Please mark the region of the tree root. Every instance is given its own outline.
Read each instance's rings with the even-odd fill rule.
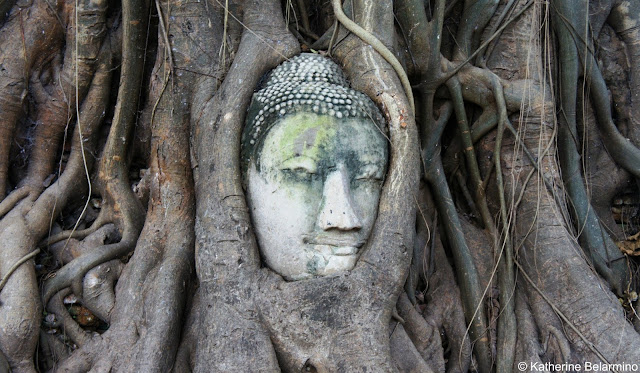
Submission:
[[[106,208],[101,210],[96,219],[88,228],[80,230],[69,230],[60,232],[52,236],[47,237],[44,241],[40,243],[40,247],[47,247],[55,244],[59,242],[64,240],[75,239],[81,240],[94,233],[101,228],[110,223],[110,212],[106,212],[107,210]],[[78,219],[79,220],[83,218],[81,215]]]
[[[37,69],[57,51],[62,40],[63,32],[56,18],[49,11],[47,5],[43,2],[38,2],[24,14],[22,10],[13,13],[0,30],[0,39],[3,43],[2,54],[0,58],[0,64],[3,68],[3,73],[0,79],[0,116],[2,120],[0,124],[0,138],[2,142],[0,149],[0,201],[4,199],[8,180],[9,155],[12,146],[10,141],[13,137],[19,116],[22,114],[22,104],[27,95],[28,79],[32,69]],[[49,31],[43,36],[41,32],[42,28]]]
[[[394,55],[383,43],[370,33],[348,18],[343,11],[340,0],[332,0],[332,5],[336,18],[343,26],[356,35],[366,43],[374,48],[393,68],[401,81],[413,115],[416,114],[412,88],[404,69],[400,63]]]
[[[398,323],[391,328],[393,330],[390,337],[390,344],[391,354],[395,367],[398,372],[407,372],[416,373],[420,372],[429,373],[441,371],[443,367],[438,366],[434,368],[428,364],[424,357],[420,354],[416,348],[415,343],[411,340],[402,324]],[[435,331],[434,336],[436,339],[433,344],[440,342],[438,333]]]
[[[73,343],[80,347],[88,343],[88,341],[92,338],[90,334],[82,329],[74,319],[69,314],[62,300],[72,292],[68,289],[58,293],[58,294],[49,301],[48,307],[50,311],[56,315],[58,326],[66,337],[70,338]]]
[[[627,50],[627,54],[629,61],[629,74],[630,110],[629,115],[630,125],[628,137],[634,142],[635,146],[640,146],[640,99],[636,93],[640,90],[640,44],[640,7],[638,3],[633,1],[622,1],[615,4],[610,13],[607,21],[623,41]]]
[[[521,292],[517,292],[515,303],[517,325],[518,339],[516,346],[516,360],[537,363],[543,363],[541,357],[545,355],[545,349],[540,344],[540,339],[538,329],[526,299]]]
[[[56,272],[55,276],[46,282],[43,293],[43,298],[46,302],[57,292],[71,285],[75,294],[82,297],[82,283],[84,276],[90,269],[95,267],[110,260],[123,256],[133,249],[137,240],[137,234],[130,234],[128,238],[124,236],[120,242],[97,248],[75,259]]]
[[[112,218],[104,220],[115,224],[122,233],[120,242],[103,246],[75,259],[58,271],[56,275],[45,284],[43,297],[45,304],[57,292],[69,286],[73,286],[73,292],[82,297],[82,284],[84,275],[93,267],[129,253],[135,247],[144,219],[144,210],[129,186],[127,149],[132,135],[143,67],[143,55],[135,49],[137,45],[143,45],[146,38],[146,28],[143,27],[146,22],[148,8],[139,1],[123,7],[124,40],[121,79],[119,90],[119,103],[117,107],[99,168],[99,183],[98,188],[105,201],[101,212]]]
[[[358,368],[465,372],[473,362],[472,344],[478,371],[511,372],[515,362],[637,361],[640,338],[621,316],[623,311],[574,240],[555,161],[554,104],[546,97],[549,66],[531,68],[518,45],[545,19],[539,2],[505,0],[504,12],[496,14],[496,0],[465,1],[454,14],[462,17],[451,36],[442,33],[445,17],[457,1],[386,0],[375,2],[352,0],[353,19],[387,45],[394,44],[393,4],[409,48],[405,61],[419,91],[423,168],[438,203],[437,209],[421,200],[430,192],[418,189],[417,140],[406,78],[399,81],[389,66],[371,47],[343,29],[335,50],[355,87],[373,97],[389,118],[392,145],[391,170],[386,180],[375,229],[355,269],[347,274],[295,283],[285,281],[262,267],[239,181],[237,150],[246,105],[261,74],[297,51],[295,40],[286,32],[279,1],[172,2],[171,6],[155,1],[160,21],[155,65],[140,136],[151,139],[141,147],[132,144],[132,129],[139,107],[131,98],[139,97],[141,56],[154,52],[131,49],[132,45],[142,46],[148,1],[124,2],[125,50],[115,117],[96,178],[104,206],[90,228],[61,232],[42,241],[55,216],[81,201],[92,164],[85,158],[97,137],[101,105],[89,105],[106,63],[80,58],[83,33],[71,27],[63,31],[54,20],[58,8],[60,25],[101,16],[73,13],[71,1],[14,8],[0,37],[22,47],[0,55],[0,63],[11,74],[0,76],[0,288],[1,301],[22,307],[19,315],[0,325],[0,368],[32,373],[40,306],[32,265],[15,265],[35,249],[75,238],[71,247],[90,248],[71,260],[45,285],[44,297],[79,348],[57,366],[60,371],[143,371],[266,370],[354,370]],[[626,44],[632,60],[631,91],[638,85],[638,5],[625,0],[588,4],[598,11],[562,19],[572,35],[574,60],[586,61],[582,72],[560,69],[561,89],[575,90],[582,73],[591,90],[603,140],[618,153],[612,158],[636,172],[640,152],[616,128],[602,77],[596,66],[589,35],[578,35],[592,26],[596,35],[607,10]],[[591,255],[599,272],[619,293],[626,289],[627,273],[636,272],[634,261],[610,263],[621,255],[612,248],[594,210],[587,203],[573,228],[605,251]],[[28,90],[36,100],[23,107],[36,108],[25,121],[38,120],[26,178],[21,168],[9,182],[7,154]],[[564,181],[583,187],[574,94],[563,95],[561,140],[573,143],[571,162],[563,162]],[[60,298],[71,290],[111,328],[101,335],[89,335],[68,315]],[[149,147],[149,199],[146,214],[128,182],[131,159]],[[70,157],[54,171],[59,146],[74,115],[78,120]],[[30,15],[49,12],[43,26],[52,26],[51,47],[30,43],[41,27]],[[497,36],[533,3],[539,12],[500,36],[507,42],[495,43]],[[451,194],[462,190],[473,218],[461,217]],[[230,41],[233,63],[220,62],[219,34]],[[542,41],[529,41],[532,60],[545,60]],[[118,232],[116,240],[93,240],[111,222]],[[296,3],[303,33],[311,34],[302,0]],[[434,220],[439,219],[452,257],[446,258]],[[196,170],[197,224],[194,228],[192,169]],[[444,129],[455,111],[461,137]],[[516,285],[511,256],[517,256],[521,277]],[[339,22],[320,39],[335,41]],[[577,9],[575,0],[562,0],[551,5]],[[567,185],[572,202],[590,197],[583,189],[576,196]],[[404,294],[400,294],[412,253],[414,257]],[[417,206],[429,227],[412,219]],[[52,351],[67,347],[60,341],[47,343]],[[194,258],[200,282],[192,287]],[[115,292],[113,282],[119,267],[124,267]],[[58,52],[67,33],[64,61]],[[191,310],[187,324],[182,322],[186,304]],[[459,290],[448,260],[454,260]],[[442,164],[464,153],[466,160]],[[0,304],[0,320],[6,320],[6,308]],[[126,266],[121,259],[136,247]],[[187,137],[192,126],[193,153]],[[633,112],[637,112],[637,96],[632,97]],[[633,127],[625,135],[638,139]],[[106,102],[110,87],[99,97]],[[452,174],[461,187],[447,180]],[[498,60],[510,62],[491,67]]]
[[[0,254],[3,258],[0,263],[7,261],[10,263],[33,250],[40,239],[46,234],[51,214],[57,215],[71,197],[81,193],[83,185],[77,181],[83,179],[79,176],[84,170],[81,152],[83,142],[87,143],[86,148],[91,148],[93,142],[91,137],[101,122],[106,106],[109,88],[110,52],[105,49],[98,62],[99,67],[93,83],[85,101],[81,112],[89,118],[85,123],[86,131],[80,139],[78,125],[74,134],[71,154],[66,168],[57,181],[38,196],[22,200],[0,220],[0,230],[3,236]],[[29,325],[39,325],[41,303],[39,301],[36,278],[34,269],[22,266],[13,275],[2,292],[3,301],[12,302],[13,307],[19,307],[21,311],[16,315],[0,307],[1,318],[7,323],[0,325],[5,331],[0,334],[0,344],[15,372],[30,371],[34,368],[32,358],[39,333]],[[14,348],[16,339],[23,342],[19,351]],[[19,317],[22,321],[14,324],[13,317]],[[15,325],[23,325],[19,331],[14,329]]]
[[[606,364],[609,364],[609,362],[593,343],[587,339],[573,323],[565,316],[563,312],[556,307],[535,284],[527,274],[519,263],[515,260],[515,264],[529,284],[531,286],[543,297],[552,308],[557,315],[561,318],[570,329],[576,333],[585,344],[600,360]]]
[[[465,3],[463,13],[461,17],[464,21],[458,26],[456,41],[456,48],[453,54],[453,60],[460,61],[468,57],[478,44],[480,30],[484,30],[485,26],[493,16],[500,1],[495,0],[467,1]]]
[[[568,21],[573,25],[578,26],[584,21],[579,14],[577,5],[568,0],[561,2],[555,13],[555,29],[559,36],[560,42],[560,68],[561,90],[559,94],[562,107],[562,113],[559,117],[559,139],[560,143],[559,152],[563,178],[572,207],[572,211],[575,216],[574,224],[579,234],[580,241],[584,246],[599,273],[604,277],[612,288],[621,296],[626,291],[629,278],[624,258],[609,235],[603,228],[589,201],[582,176],[580,158],[577,146],[576,111],[576,89],[579,73],[578,61],[579,52],[574,40],[573,30],[564,23]],[[595,86],[592,92],[596,99],[604,94],[605,87]],[[600,113],[597,118],[600,125],[607,125],[601,122],[606,119],[602,115],[603,108],[596,105],[596,113]],[[590,76],[600,72],[592,63],[587,71]],[[611,131],[603,137],[604,142],[611,141],[604,138],[614,136]],[[609,154],[614,155],[608,145]],[[591,84],[599,84],[599,80]],[[640,164],[639,158],[636,166]],[[608,112],[610,117],[610,108]]]
[[[505,168],[505,187],[510,199],[514,199],[513,192],[524,188],[524,195],[517,211],[518,218],[515,222],[514,242],[518,243],[518,263],[534,283],[575,326],[588,340],[597,341],[601,354],[613,362],[637,360],[635,349],[621,348],[622,344],[637,345],[640,341],[634,330],[624,319],[619,303],[611,293],[602,287],[603,282],[588,265],[579,247],[565,225],[558,205],[540,181],[530,181],[525,185],[522,176],[530,172],[533,167],[514,155],[517,148],[509,138],[509,144],[505,145],[502,158]],[[527,291],[537,326],[553,324],[556,329],[561,330],[563,323],[546,302],[536,300],[539,296],[537,291],[526,282],[524,286],[519,283],[519,288]],[[524,143],[543,143],[549,140],[540,136],[540,128],[546,123],[536,120],[520,124]],[[597,358],[573,332],[568,333],[571,346],[579,361]],[[554,167],[553,147],[547,156],[540,158],[540,168],[553,172]],[[578,289],[578,294],[573,290],[568,294],[566,289]]]
[[[0,202],[0,219],[6,214],[14,208],[20,201],[28,196],[31,192],[29,188],[25,187],[22,187],[15,190]]]
[[[4,276],[0,281],[0,293],[12,274],[23,264],[36,256],[40,251],[41,250],[37,249],[29,253],[24,256],[19,260],[11,267],[9,269]]]
[[[106,0],[79,2],[78,9],[71,7],[64,8],[67,15],[66,42],[68,47],[62,60],[59,56],[53,58],[48,69],[52,73],[44,75],[40,70],[34,70],[30,85],[37,105],[36,129],[28,169],[28,176],[20,182],[38,192],[44,188],[43,182],[54,171],[57,152],[70,120],[76,113],[88,90],[95,72],[106,32]],[[48,76],[52,81],[41,81],[41,76]]]
[[[424,303],[422,316],[409,300],[403,294],[398,301],[398,309],[400,314],[406,321],[404,325],[409,336],[425,361],[430,365],[440,371],[444,370],[445,364],[442,358],[446,355],[442,348],[444,342],[449,348],[446,368],[448,372],[466,372],[471,362],[471,347],[465,326],[465,319],[459,290],[455,280],[454,272],[450,266],[436,229],[431,229],[430,247],[423,255],[428,254],[428,258],[423,256],[414,256],[414,263],[423,267],[420,276],[427,288],[421,293]],[[419,196],[419,207],[422,212],[418,219],[418,236],[426,234],[427,224],[432,227],[437,227],[436,222],[429,222],[428,211],[435,211],[434,204],[429,195],[428,188]],[[444,340],[440,341],[440,330],[444,330]],[[487,245],[482,245],[484,250]]]
[[[111,322],[111,314],[115,305],[115,292],[114,287],[122,271],[123,263],[119,260],[112,260],[96,267],[90,270],[85,276],[83,283],[83,293],[82,304],[96,316],[107,323]]]
[[[432,160],[430,168],[426,171],[426,176],[430,183],[439,213],[443,218],[443,224],[448,242],[451,247],[456,268],[465,268],[457,271],[459,285],[463,295],[463,302],[466,319],[470,322],[469,331],[472,342],[475,343],[476,355],[482,371],[489,371],[491,364],[489,363],[490,353],[488,346],[486,319],[484,308],[483,293],[479,285],[477,271],[461,230],[456,210],[445,178],[439,156]]]
[[[597,118],[597,122],[602,133],[602,139],[608,151],[616,162],[637,178],[640,178],[640,149],[633,144],[630,140],[621,134],[613,121],[609,96],[608,91],[600,70],[597,66],[595,59],[592,55],[589,55],[589,59],[586,78],[591,88],[591,94]]]
[[[193,148],[198,166],[195,171],[197,208],[196,215],[196,266],[200,283],[197,296],[201,298],[201,305],[210,303],[211,307],[192,309],[201,321],[192,349],[194,370],[242,370],[247,369],[271,371],[277,368],[278,364],[269,335],[256,319],[252,297],[253,289],[247,284],[256,284],[254,271],[259,265],[259,256],[255,243],[249,234],[249,220],[240,180],[238,155],[244,115],[239,115],[248,104],[254,89],[263,73],[299,51],[297,42],[286,30],[279,3],[275,1],[264,1],[257,7],[257,2],[246,2],[242,22],[246,27],[235,57],[244,63],[232,65],[213,99],[198,108],[194,132],[198,133]],[[211,148],[225,148],[233,144],[229,152],[210,152]],[[206,337],[207,334],[225,336],[215,341]],[[239,78],[244,82],[241,86],[234,84]],[[240,340],[253,340],[249,345]],[[206,325],[206,332],[201,326]]]

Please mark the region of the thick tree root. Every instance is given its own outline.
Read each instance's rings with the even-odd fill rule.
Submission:
[[[11,193],[5,198],[0,202],[0,219],[10,211],[23,199],[27,197],[30,193],[30,189],[26,187],[21,187]]]
[[[77,180],[83,180],[82,175],[90,165],[84,162],[83,150],[91,150],[93,143],[92,137],[101,123],[106,107],[109,89],[110,51],[104,48],[97,62],[98,68],[87,96],[82,106],[81,114],[87,118],[82,124],[84,131],[81,138],[79,125],[75,127],[71,153],[65,169],[56,182],[41,193],[32,193],[28,196],[19,200],[0,222],[0,234],[3,238],[0,248],[0,274],[4,276],[7,269],[4,264],[13,263],[22,256],[32,251],[48,230],[51,214],[57,215],[70,199],[82,194],[83,184]],[[11,307],[0,307],[0,319],[4,320],[0,327],[0,348],[7,357],[14,372],[33,371],[33,352],[40,333],[29,325],[40,325],[41,308],[34,268],[23,265],[10,278],[0,295],[1,301],[11,305]],[[42,11],[48,14],[48,9],[41,1],[31,9],[37,15],[38,6],[45,7]],[[16,195],[21,196],[25,191],[19,190]],[[33,159],[32,162],[40,162],[44,160]],[[56,19],[54,28],[58,26]]]
[[[84,275],[93,267],[129,253],[135,247],[143,222],[143,209],[129,186],[128,173],[127,143],[131,142],[136,112],[143,66],[143,55],[135,49],[146,40],[146,28],[142,27],[146,24],[148,7],[140,1],[123,7],[124,31],[123,59],[121,77],[121,83],[119,87],[119,104],[116,110],[99,169],[99,189],[105,201],[103,208],[110,212],[105,214],[112,218],[106,220],[115,224],[121,232],[122,237],[120,242],[104,246],[73,260],[58,271],[55,277],[46,282],[43,297],[45,304],[57,292],[73,284],[74,292],[82,292],[82,283]]]
[[[337,25],[319,38],[343,64],[354,87],[375,99],[390,122],[391,163],[374,231],[355,269],[348,274],[289,283],[262,267],[239,180],[238,146],[246,105],[262,73],[299,51],[281,16],[282,3],[274,0],[156,1],[158,42],[146,40],[150,0],[123,1],[124,50],[114,120],[93,185],[89,180],[100,123],[110,95],[111,64],[104,39],[106,2],[79,1],[92,9],[74,9],[77,0],[17,2],[5,20],[3,10],[15,1],[0,1],[0,209],[0,369],[33,373],[35,343],[42,342],[40,368],[62,371],[223,371],[378,370],[466,372],[475,360],[477,371],[514,372],[514,361],[540,362],[633,361],[640,359],[640,337],[625,320],[619,303],[599,275],[622,295],[636,266],[619,254],[590,204],[584,183],[580,147],[580,116],[577,112],[581,75],[591,92],[580,99],[585,106],[591,98],[603,141],[612,158],[635,176],[640,175],[638,108],[640,14],[637,0],[591,2],[564,0],[548,3],[486,0],[473,1],[355,0],[344,2],[351,21],[336,11],[341,23],[360,26],[357,37]],[[605,22],[610,22],[626,46],[630,62],[630,95],[615,93],[631,103],[628,130],[614,122],[604,79],[596,64],[589,30],[597,35]],[[52,255],[65,265],[44,286],[44,299],[57,319],[44,321],[65,330],[70,339],[49,338],[40,331],[41,305],[31,256],[36,248],[49,249],[39,269]],[[86,190],[103,198],[101,212],[89,228],[71,229],[46,238],[47,230],[58,230],[57,217],[85,200]],[[299,1],[285,5],[296,11],[305,43],[333,21],[331,10]],[[61,297],[71,292],[110,327],[100,335],[84,331],[66,310]],[[540,31],[546,28],[546,9],[555,12],[560,49],[559,79],[546,76],[558,66],[539,66],[546,58]],[[139,153],[148,168],[148,198],[132,192],[128,177]],[[437,202],[437,214],[424,189],[418,196],[418,151],[422,151],[424,172]],[[395,68],[366,43],[397,46]],[[404,70],[420,93],[417,114],[422,130],[419,137],[415,130],[410,85]],[[555,121],[560,114],[563,181],[556,164]],[[547,82],[561,81],[559,115],[549,98]],[[16,142],[27,166],[10,171],[9,158]],[[137,100],[151,70],[151,86],[142,115]],[[598,213],[609,213],[610,194],[600,196]],[[143,68],[142,58],[156,52],[154,70]],[[136,117],[140,126],[141,147],[133,142]],[[445,129],[455,112],[459,133]],[[73,138],[70,155],[63,141]],[[405,35],[404,45],[397,38],[398,28]],[[564,181],[570,199],[559,189]],[[416,228],[415,209],[422,213]],[[192,285],[194,266],[199,280]]]
[[[332,4],[336,18],[343,26],[356,35],[366,43],[372,46],[393,68],[401,81],[407,98],[411,107],[412,114],[415,116],[415,105],[412,88],[408,78],[401,64],[393,54],[383,43],[370,33],[348,18],[343,11],[340,0],[332,0]]]
[[[0,64],[2,68],[0,75],[0,128],[0,194],[0,201],[4,199],[7,188],[9,160],[9,156],[12,145],[12,141],[19,116],[22,114],[22,105],[27,93],[28,79],[33,69],[38,70],[58,49],[62,40],[62,30],[56,18],[50,13],[45,2],[37,2],[24,13],[22,9],[14,11],[0,30],[0,38],[3,46],[0,53]],[[41,29],[48,29],[47,33],[43,37]]]
[[[624,258],[606,231],[602,228],[593,208],[589,201],[582,176],[580,156],[578,151],[576,121],[576,88],[580,71],[579,64],[579,47],[575,44],[573,30],[564,22],[569,22],[579,28],[585,21],[581,15],[578,3],[567,0],[559,2],[555,15],[555,29],[560,39],[560,73],[561,85],[560,98],[562,113],[559,117],[559,152],[564,181],[575,218],[575,225],[578,232],[580,241],[585,247],[597,270],[620,296],[627,290],[629,276]],[[587,59],[587,74],[593,85],[592,93],[598,102],[605,93],[606,87],[592,58]],[[610,110],[607,97],[607,114],[602,114],[604,103],[596,104],[599,124],[610,129],[603,138],[604,142],[612,141],[617,130],[612,129]],[[608,144],[607,148],[614,157],[619,153],[617,149],[614,153]],[[640,157],[637,162],[634,167],[640,166]],[[623,144],[618,144],[615,148],[620,148]],[[594,80],[594,74],[600,78]]]

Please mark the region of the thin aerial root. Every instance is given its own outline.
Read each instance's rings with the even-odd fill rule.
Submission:
[[[314,33],[311,28],[306,7],[306,2],[303,0],[297,0],[296,4],[299,12],[299,17],[301,21],[302,25],[301,31],[306,35],[311,38],[315,41],[319,39],[319,36]]]
[[[413,115],[415,115],[415,104],[411,85],[404,69],[393,53],[379,40],[374,36],[347,17],[343,11],[341,1],[339,0],[332,0],[332,4],[335,15],[338,21],[348,30],[373,47],[393,68],[400,79],[406,95],[411,107]]]
[[[536,2],[535,0],[529,0],[514,16],[502,24],[500,28],[488,39],[484,42],[468,57],[463,61],[458,64],[454,67],[448,69],[447,72],[440,77],[440,82],[444,82],[448,80],[456,74],[479,54],[496,38],[514,21],[520,17],[528,8]],[[436,84],[439,85],[440,83]]]
[[[163,14],[161,4],[160,6],[159,0],[155,0],[156,10],[158,15],[162,38],[165,45],[167,58],[169,63],[169,74],[173,74],[175,66],[173,59],[173,52],[171,49],[171,45],[167,31],[166,20]],[[224,46],[226,46],[226,35],[227,29],[225,27],[223,37],[223,47],[220,54],[222,59],[224,59],[226,55],[224,52]],[[228,6],[225,6],[225,25],[226,27],[228,15]]]
[[[504,23],[503,22],[507,15],[513,11],[513,5],[517,2],[514,0],[508,0],[510,1],[506,4],[501,13],[488,35],[497,35],[497,28]],[[498,39],[492,38],[496,41],[490,44],[486,49],[482,56],[478,56],[478,64],[484,68],[486,68],[486,61],[488,60],[497,44]]]
[[[471,178],[476,206],[479,211],[486,229],[493,235],[497,232],[492,215],[489,210],[484,189],[483,188],[484,183],[481,177],[468,123],[463,98],[461,85],[457,77],[453,77],[446,83],[453,98],[453,102],[461,140],[466,160],[467,168]]]
[[[513,297],[515,293],[515,281],[513,263],[513,247],[510,233],[511,227],[506,204],[501,159],[502,141],[506,124],[508,120],[502,85],[497,75],[491,74],[492,88],[499,115],[498,126],[493,158],[496,172],[496,180],[498,188],[498,194],[500,205],[500,215],[502,222],[502,247],[498,275],[498,282],[500,293],[500,302],[501,308],[498,323],[497,358],[496,367],[496,372],[511,372],[515,361],[515,348],[517,335],[516,331],[515,304]]]
[[[484,110],[480,117],[471,128],[471,134],[472,142],[475,143],[479,141],[483,137],[494,129],[498,124],[498,113],[492,108],[484,108]]]
[[[425,262],[433,258],[433,250],[435,239],[436,229],[430,229],[430,226],[434,227],[437,226],[437,212],[434,210],[434,216],[431,220],[425,216],[427,206],[425,202],[425,193],[419,193],[419,200],[416,198],[416,204],[418,211],[416,222],[416,235],[414,240],[413,257],[409,273],[404,287],[405,293],[413,306],[417,303],[416,292],[420,277],[425,277],[425,272],[430,273],[431,269]]]
[[[453,260],[457,269],[456,273],[460,289],[463,306],[464,317],[468,323],[468,330],[475,345],[477,361],[480,367],[480,371],[487,372],[491,371],[490,351],[486,331],[487,331],[483,292],[479,286],[480,282],[476,266],[462,231],[461,224],[444,172],[441,159],[439,145],[441,135],[455,106],[449,102],[442,106],[438,120],[433,120],[433,90],[431,93],[423,91],[426,107],[425,119],[422,128],[422,156],[425,173],[424,177],[429,182],[438,213],[443,220],[442,224],[451,249]],[[465,333],[462,343],[468,342]]]
[[[40,249],[37,249],[33,251],[24,256],[9,269],[7,273],[1,281],[0,279],[0,292],[1,292],[3,288],[8,281],[12,274],[23,264],[37,255],[40,251]]]
[[[624,257],[602,225],[591,204],[584,182],[581,157],[578,147],[578,137],[576,113],[576,88],[579,78],[579,58],[584,56],[592,67],[587,67],[585,79],[590,83],[598,125],[604,133],[601,137],[607,150],[617,162],[621,154],[625,154],[624,146],[628,140],[611,148],[612,141],[621,136],[612,122],[606,85],[591,55],[581,56],[582,47],[576,46],[576,37],[581,38],[576,32],[574,25],[584,24],[581,13],[586,14],[587,9],[576,10],[576,3],[571,0],[561,0],[553,7],[554,27],[559,43],[559,91],[561,111],[558,115],[559,128],[558,137],[558,150],[563,179],[571,205],[576,230],[579,234],[579,241],[589,255],[597,271],[621,297],[625,292],[629,276]],[[631,165],[621,165],[625,168],[630,166],[630,172],[635,168],[640,177],[640,151],[629,142],[628,156],[635,155],[636,161],[631,157],[626,161],[632,161]]]
[[[442,134],[453,112],[453,105],[450,101],[446,101],[439,109],[439,116],[437,120],[434,120],[430,112],[426,115],[427,117],[421,130],[422,158],[423,166],[424,170],[427,170],[427,164],[430,164],[435,157],[440,157],[440,150],[439,145]],[[428,109],[432,109],[433,105],[432,97],[425,97],[426,106]]]
[[[465,317],[469,324],[468,328],[471,339],[475,344],[476,355],[481,372],[491,372],[491,365],[490,352],[487,335],[487,331],[483,292],[480,287],[479,277],[470,251],[462,231],[460,220],[445,177],[440,158],[431,161],[430,167],[426,172],[439,212],[439,216],[443,216],[443,225],[451,248],[461,292]]]
[[[474,35],[482,31],[493,15],[498,5],[499,1],[493,0],[477,0],[473,1],[465,1],[460,25],[457,32],[454,55],[454,60],[461,60],[467,57],[471,52],[473,45]]]
[[[460,169],[457,169],[455,172],[456,181],[458,182],[458,186],[461,190],[462,194],[470,209],[473,215],[476,216],[480,215],[477,209],[475,200],[473,198],[466,184],[466,181]]]

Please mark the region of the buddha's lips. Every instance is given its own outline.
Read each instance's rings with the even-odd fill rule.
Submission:
[[[355,240],[352,238],[331,237],[320,235],[321,236],[307,235],[302,237],[305,244],[322,245],[337,247],[350,247],[359,248],[363,246],[366,240]]]

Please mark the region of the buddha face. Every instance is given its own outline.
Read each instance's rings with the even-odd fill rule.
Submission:
[[[289,280],[298,280],[318,276],[322,276],[352,269],[372,229],[376,217],[380,193],[387,163],[387,143],[377,126],[370,121],[360,118],[339,119],[333,116],[300,113],[280,119],[265,136],[257,161],[250,162],[247,172],[247,184],[249,205],[262,257],[270,268]]]

